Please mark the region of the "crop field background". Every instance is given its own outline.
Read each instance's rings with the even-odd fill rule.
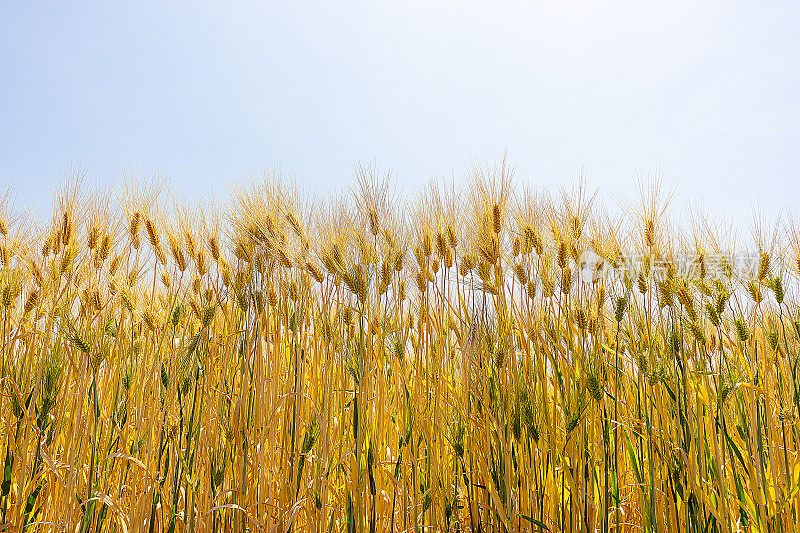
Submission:
[[[229,204],[174,208],[171,198],[145,186],[114,194],[87,191],[74,181],[61,188],[51,217],[28,222],[5,201],[0,212],[0,404],[0,531],[356,531],[632,531],[796,531],[800,517],[798,276],[800,272],[800,232],[789,217],[770,225],[756,221],[729,232],[701,219],[683,228],[671,222],[670,196],[656,184],[642,184],[635,200],[617,217],[580,185],[566,191],[539,191],[521,186],[506,164],[475,170],[463,187],[433,185],[400,202],[381,173],[358,166],[352,190],[338,200],[314,202],[290,183],[269,176],[234,194]]]

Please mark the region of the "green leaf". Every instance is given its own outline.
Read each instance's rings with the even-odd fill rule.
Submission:
[[[524,519],[528,521],[533,525],[538,527],[542,530],[549,531],[551,530],[544,524],[538,520],[535,519],[522,514],[518,515]]]

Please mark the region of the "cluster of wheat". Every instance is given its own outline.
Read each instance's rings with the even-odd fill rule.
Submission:
[[[0,530],[17,531],[554,531],[796,531],[800,513],[800,439],[798,435],[800,316],[794,294],[800,272],[800,241],[791,224],[779,225],[775,234],[755,231],[756,269],[744,276],[725,261],[711,269],[712,257],[731,251],[709,225],[682,234],[670,227],[658,186],[643,187],[642,202],[623,219],[609,219],[580,188],[555,197],[514,188],[506,164],[476,172],[465,190],[431,185],[412,203],[393,202],[387,181],[370,168],[358,168],[353,194],[334,202],[311,204],[291,187],[273,178],[234,195],[230,206],[212,211],[166,210],[150,192],[126,193],[113,201],[70,184],[59,194],[51,224],[26,224],[0,205],[1,439]],[[587,249],[601,259],[590,266],[602,275],[583,276]],[[690,273],[676,267],[683,253],[695,258]],[[631,254],[643,258],[637,269],[620,267]]]

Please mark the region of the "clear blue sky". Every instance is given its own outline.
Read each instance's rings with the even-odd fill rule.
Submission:
[[[278,168],[312,191],[326,194],[351,184],[352,163],[358,158],[391,170],[404,189],[466,169],[471,160],[494,162],[508,148],[521,180],[552,189],[575,178],[583,167],[590,185],[612,195],[633,189],[636,175],[660,175],[676,189],[678,200],[698,202],[713,211],[748,210],[754,201],[767,210],[800,205],[800,6],[797,2],[617,2],[605,2],[264,2],[5,2],[0,20],[0,188],[11,187],[18,205],[47,212],[52,185],[78,162],[93,183],[118,183],[124,168],[142,177],[155,168],[189,198],[203,198],[266,168]]]

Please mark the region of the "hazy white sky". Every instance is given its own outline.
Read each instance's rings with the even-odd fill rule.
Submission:
[[[678,201],[700,203],[713,212],[747,211],[755,201],[765,210],[797,206],[800,192],[800,2],[705,2],[674,0],[669,2],[446,2],[100,2],[7,2],[0,23],[0,187],[10,186],[20,206],[47,212],[53,183],[78,162],[93,183],[118,182],[124,172],[142,177],[155,168],[189,198],[224,192],[226,185],[268,168],[280,169],[314,192],[325,194],[350,185],[352,164],[357,158],[390,169],[405,190],[467,168],[472,160],[494,162],[508,149],[519,179],[550,190],[573,180],[583,168],[589,184],[609,196],[634,190],[636,175],[660,175],[676,189]]]

